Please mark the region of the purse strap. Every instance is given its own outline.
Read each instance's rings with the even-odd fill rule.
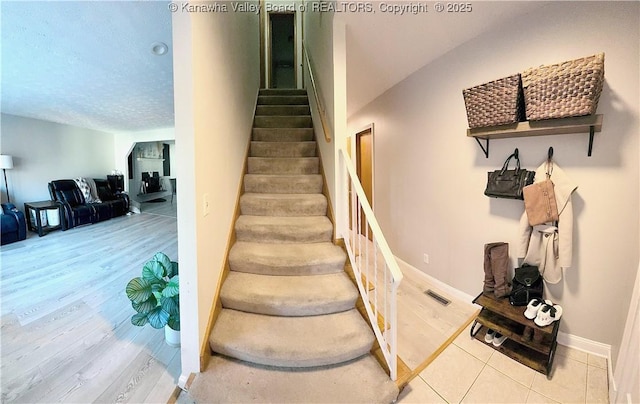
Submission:
[[[516,167],[515,174],[517,175],[521,167],[520,164],[518,147],[514,151],[514,153],[509,156],[505,161],[501,170],[500,175],[503,175],[508,168],[508,166],[512,158],[515,158],[516,163]]]

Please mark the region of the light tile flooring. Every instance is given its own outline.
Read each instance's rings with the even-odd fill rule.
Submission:
[[[499,352],[470,337],[468,327],[425,369],[402,391],[398,399],[398,403],[608,403],[608,391],[607,362],[605,358],[595,356],[559,345],[553,365],[551,379],[505,356]]]

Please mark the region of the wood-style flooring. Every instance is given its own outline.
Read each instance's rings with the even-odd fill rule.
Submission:
[[[133,311],[125,293],[125,286],[131,278],[138,276],[144,263],[159,251],[167,253],[172,259],[177,260],[177,225],[175,217],[147,213],[114,218],[110,220],[65,231],[54,231],[40,238],[36,233],[29,232],[27,240],[0,247],[0,301],[1,305],[0,330],[0,389],[2,403],[71,402],[149,402],[166,403],[174,390],[180,371],[180,350],[164,343],[164,333],[149,326],[137,327],[129,323]]]

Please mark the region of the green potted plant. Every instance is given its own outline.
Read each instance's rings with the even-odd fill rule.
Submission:
[[[126,285],[126,295],[131,301],[136,312],[131,319],[132,325],[143,326],[148,323],[155,329],[164,328],[166,341],[169,345],[176,346],[180,344],[179,284],[178,263],[173,261],[164,253],[158,252],[142,267],[142,276],[134,278]]]

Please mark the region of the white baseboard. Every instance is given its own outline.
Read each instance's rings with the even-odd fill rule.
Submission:
[[[588,353],[596,356],[605,357],[610,363],[611,350],[611,346],[606,344],[601,343],[563,332],[558,332],[557,342],[562,345]]]
[[[423,272],[409,264],[397,257],[395,257],[401,271],[408,271],[417,276],[421,277],[427,281],[431,283],[436,287],[454,297],[467,302],[472,302],[476,296],[472,296],[453,287]]]
[[[179,378],[178,381],[178,387],[179,387],[184,390],[188,390],[188,388],[187,384],[191,375],[191,373],[186,373],[188,374],[182,373]]]
[[[617,389],[616,386],[612,365],[611,350],[611,345],[605,344],[574,335],[558,331],[557,343],[573,349],[582,351],[592,355],[606,358],[607,362],[607,367],[609,386],[609,393],[613,392]]]

